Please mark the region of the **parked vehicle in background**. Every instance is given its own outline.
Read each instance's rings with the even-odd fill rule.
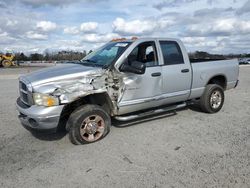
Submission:
[[[0,54],[0,66],[2,66],[6,68],[8,68],[12,66],[16,66],[17,65],[13,60],[15,56],[16,55],[9,53],[5,53],[7,54]]]
[[[246,58],[241,58],[243,59],[239,59],[239,64],[241,65],[245,65],[250,64],[250,59]]]
[[[76,61],[37,71],[20,77],[19,82],[20,92],[20,96],[17,100],[17,106],[21,123],[30,130],[55,131],[62,128],[68,131],[71,142],[75,144],[80,144],[91,143],[101,139],[108,134],[111,124],[111,118],[121,121],[127,121],[151,116],[155,116],[160,113],[181,108],[191,104],[193,100],[198,100],[202,110],[207,113],[216,113],[222,108],[224,101],[224,91],[236,87],[238,82],[239,66],[237,59],[228,60],[190,63],[186,50],[182,42],[178,39],[164,38],[151,38],[137,39],[133,38],[132,40],[122,39],[113,40],[90,54],[80,61]]]

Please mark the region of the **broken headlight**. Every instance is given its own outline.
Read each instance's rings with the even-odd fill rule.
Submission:
[[[35,104],[41,106],[47,106],[47,107],[59,105],[59,100],[58,98],[47,94],[37,93],[33,93],[33,99]]]

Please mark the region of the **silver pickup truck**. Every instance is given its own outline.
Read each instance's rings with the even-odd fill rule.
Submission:
[[[20,96],[17,100],[17,108],[19,112],[19,118],[23,126],[29,130],[48,131],[56,131],[59,129],[64,129],[68,131],[71,142],[75,144],[91,143],[101,139],[108,134],[111,124],[111,120],[128,121],[136,119],[143,119],[150,116],[157,117],[160,113],[185,107],[194,101],[198,102],[203,112],[210,113],[218,112],[222,108],[224,101],[224,91],[236,87],[238,82],[239,68],[237,60],[227,60],[190,63],[188,55],[184,46],[180,40],[167,38],[152,38],[136,39],[134,38],[130,40],[124,39],[116,39],[109,42],[100,48],[88,55],[82,60],[59,65],[28,74],[19,78],[19,84]]]

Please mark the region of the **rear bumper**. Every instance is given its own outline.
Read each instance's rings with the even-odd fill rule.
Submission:
[[[43,132],[56,132],[59,123],[60,117],[62,111],[64,106],[62,105],[50,107],[38,106],[34,105],[29,107],[24,106],[18,97],[16,104],[17,109],[19,113],[18,117],[24,127],[29,130]]]
[[[239,80],[237,80],[235,85],[234,88],[236,88],[238,86],[239,82]]]
[[[239,82],[239,80],[237,80],[235,81],[227,82],[227,89],[226,87],[227,90],[231,89],[236,88]]]

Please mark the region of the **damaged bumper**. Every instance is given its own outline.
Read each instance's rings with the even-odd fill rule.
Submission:
[[[18,98],[16,102],[16,106],[18,111],[19,111],[19,116],[18,116],[21,123],[26,129],[31,130],[46,132],[56,132],[59,122],[61,113],[63,109],[64,105],[55,106],[51,107],[38,106],[34,105],[29,107],[22,103],[20,99]]]

